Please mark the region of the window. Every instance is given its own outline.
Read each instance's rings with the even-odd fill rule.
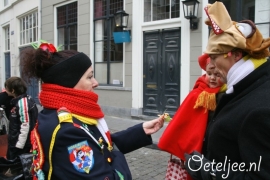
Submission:
[[[180,0],[144,0],[144,22],[147,22],[161,20],[167,19],[178,18],[180,17]]]
[[[247,12],[247,16],[248,18],[246,19],[249,19],[253,21],[254,23],[255,19],[255,5],[248,7]]]
[[[6,52],[4,53],[5,57],[5,78],[6,80],[11,77],[11,67],[10,58],[11,60],[10,56],[10,52]]]
[[[9,26],[8,26],[4,28],[5,34],[5,51],[9,51],[10,49],[10,30]]]
[[[95,59],[94,57],[95,65],[95,77],[99,82],[100,85],[120,85],[123,80],[123,44],[114,44],[113,33],[116,29],[115,30],[114,18],[114,14],[119,10],[123,10],[123,0],[94,0],[94,37]]]
[[[38,13],[36,12],[34,12],[30,14],[25,16],[20,19],[20,45],[26,44],[30,43],[35,42],[38,40]]]
[[[68,50],[72,49],[73,50],[77,50],[77,34],[78,36],[77,27],[77,0],[76,2],[65,5],[57,8],[57,26],[58,40],[58,44],[63,46],[62,50],[63,49]]]
[[[4,27],[5,37],[4,35],[5,41],[5,50],[4,54],[5,58],[5,79],[9,79],[7,78],[11,77],[11,73],[10,58],[10,26],[8,25],[9,26]]]

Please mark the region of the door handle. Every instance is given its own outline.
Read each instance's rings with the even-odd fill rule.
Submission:
[[[169,70],[170,71],[174,70],[173,69],[173,66],[171,64]]]

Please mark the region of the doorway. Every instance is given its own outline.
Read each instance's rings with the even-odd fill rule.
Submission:
[[[167,29],[154,31],[144,32],[143,37],[143,44],[144,48],[143,57],[143,115],[154,116],[161,114],[165,111],[170,114],[171,118],[174,115],[179,106],[180,102],[180,45],[181,41],[180,38],[180,34],[181,28],[175,29]]]

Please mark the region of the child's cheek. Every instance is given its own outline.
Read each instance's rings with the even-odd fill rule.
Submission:
[[[218,78],[218,84],[220,87],[223,83],[224,82],[220,79],[222,78]]]
[[[208,85],[210,81],[210,80],[209,76],[206,75],[205,80]]]

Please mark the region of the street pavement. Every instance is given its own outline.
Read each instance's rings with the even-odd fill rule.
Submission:
[[[132,174],[133,180],[164,180],[168,161],[170,157],[169,153],[159,150],[156,145],[160,137],[167,125],[167,123],[165,123],[163,128],[156,133],[152,135],[153,145],[141,148],[132,152],[125,154],[128,164]],[[146,120],[138,120],[108,116],[105,116],[106,121],[111,132],[112,133],[122,130],[126,129],[132,126],[145,121]]]

